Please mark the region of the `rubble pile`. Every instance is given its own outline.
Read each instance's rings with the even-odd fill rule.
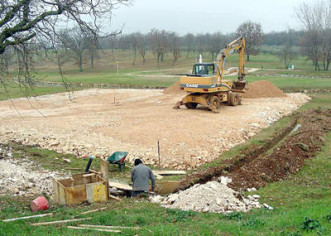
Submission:
[[[228,187],[225,182],[221,183],[216,181],[211,181],[204,184],[197,184],[190,188],[180,192],[172,194],[166,197],[156,196],[151,198],[151,202],[160,203],[163,207],[170,208],[176,208],[181,209],[186,211],[211,212],[227,214],[235,211],[237,212],[241,211],[246,212],[254,208],[261,208],[262,206],[266,207],[267,204],[261,206],[259,202],[260,196],[255,194],[250,195],[246,198],[242,197],[239,193]]]
[[[52,178],[60,178],[60,174],[48,171],[43,171],[39,166],[37,170],[31,170],[37,167],[32,162],[25,159],[16,159],[7,157],[0,160],[0,187],[1,191],[0,194],[21,195],[27,196],[31,196],[39,194],[51,195],[53,190],[53,185]]]

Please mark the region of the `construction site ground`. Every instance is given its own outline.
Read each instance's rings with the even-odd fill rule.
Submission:
[[[159,164],[158,159],[157,142],[160,141],[160,159],[162,168],[185,169],[191,169],[217,158],[222,152],[226,151],[250,138],[282,117],[292,112],[310,99],[307,95],[299,93],[286,95],[268,81],[253,82],[250,89],[254,92],[254,86],[263,87],[266,94],[253,98],[243,98],[243,105],[234,107],[228,106],[223,106],[219,113],[215,114],[201,107],[191,111],[185,108],[177,110],[172,109],[175,103],[186,95],[174,86],[165,91],[161,90],[126,89],[92,89],[69,93],[54,94],[28,99],[24,98],[0,102],[0,115],[2,123],[0,130],[1,135],[0,142],[16,141],[25,145],[33,145],[63,153],[72,153],[79,157],[86,155],[93,155],[103,157],[107,157],[115,151],[129,151],[128,161],[132,162],[134,158],[142,158],[146,164],[155,165]]]

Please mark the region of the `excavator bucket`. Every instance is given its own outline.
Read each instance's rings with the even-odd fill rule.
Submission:
[[[236,80],[238,81],[234,81],[231,89],[234,91],[239,91],[237,92],[242,91],[243,93],[243,91],[246,87],[247,83],[248,82],[244,80],[242,81]]]

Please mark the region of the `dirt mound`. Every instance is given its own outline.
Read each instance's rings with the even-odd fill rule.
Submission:
[[[185,93],[184,91],[180,90],[180,81],[177,81],[177,82],[167,88],[163,91],[166,94],[172,94]]]
[[[248,98],[269,98],[282,97],[286,97],[287,95],[277,87],[275,85],[268,81],[264,80],[259,80],[261,81],[256,81],[248,84],[248,89],[244,95],[243,93],[243,97]]]

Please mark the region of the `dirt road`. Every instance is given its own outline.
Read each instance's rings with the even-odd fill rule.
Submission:
[[[28,101],[26,98],[0,102],[0,115],[1,119],[0,136],[0,142],[6,142],[13,140],[27,144],[35,145],[65,153],[74,153],[78,156],[87,155],[94,155],[106,157],[115,151],[129,151],[129,161],[139,157],[148,164],[157,164],[157,141],[160,141],[162,166],[166,168],[184,169],[193,168],[202,163],[210,161],[218,157],[220,153],[227,150],[253,136],[258,132],[283,116],[290,113],[309,100],[305,94],[290,94],[286,97],[274,98],[244,99],[242,106],[233,107],[227,106],[222,107],[221,112],[216,114],[201,108],[194,110],[181,109],[177,110],[172,109],[173,105],[184,96],[180,93],[166,94],[161,90],[117,89],[92,89],[75,92],[70,100],[65,93],[38,97]]]

